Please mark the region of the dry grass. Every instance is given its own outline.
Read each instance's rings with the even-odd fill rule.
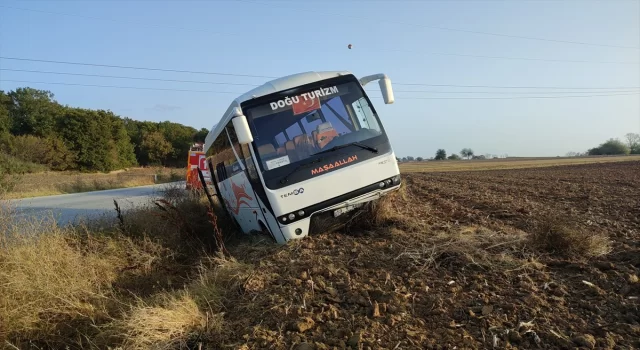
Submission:
[[[457,171],[489,170],[512,169],[546,167],[564,165],[575,165],[597,163],[603,163],[629,161],[640,161],[640,155],[630,155],[628,156],[600,156],[578,157],[520,158],[478,160],[438,161],[409,162],[400,164],[400,168],[403,173],[418,172],[434,172]]]
[[[20,177],[20,181],[5,195],[5,199],[13,199],[83,192],[150,185],[169,182],[184,180],[185,176],[183,169],[152,168],[137,168],[112,172],[107,174],[103,173],[46,172],[27,174]]]
[[[160,301],[154,307],[143,302],[132,309],[130,313],[121,321],[116,322],[115,326],[122,331],[125,339],[123,348],[130,349],[174,349],[187,347],[191,335],[195,332],[204,330],[206,323],[206,315],[201,312],[197,304],[186,292],[179,296],[163,295]]]
[[[507,234],[494,232],[482,227],[469,226],[447,231],[436,232],[432,234],[419,237],[414,236],[407,239],[407,244],[403,252],[395,259],[408,259],[416,268],[435,268],[455,266],[464,267],[474,266],[483,269],[494,269],[499,268],[503,270],[519,269],[525,267],[532,255],[527,251],[525,234]]]
[[[139,301],[122,320],[117,320],[107,327],[124,340],[123,344],[125,349],[170,349],[183,348],[194,345],[198,340],[202,341],[213,342],[215,337],[223,331],[223,315],[222,311],[224,303],[240,292],[251,275],[253,269],[251,265],[244,264],[233,259],[218,257],[204,257],[199,269],[198,277],[194,279],[182,289],[174,292],[163,292],[151,298],[150,302]]]
[[[207,216],[206,201],[199,197],[176,191],[167,200],[171,205],[170,215],[151,205],[147,208],[123,213],[124,226],[104,221],[80,227],[59,228],[53,220],[28,222],[15,215],[11,208],[0,207],[0,301],[0,344],[21,348],[34,344],[41,348],[102,348],[123,346],[127,348],[173,348],[184,345],[192,334],[206,330],[208,335],[219,332],[221,324],[220,307],[226,291],[236,290],[247,277],[247,266],[230,259],[209,258],[208,244],[203,244],[213,231]],[[182,220],[186,220],[190,226],[185,227]]]
[[[113,286],[118,280],[122,272],[134,268],[147,272],[162,250],[151,242],[136,242],[125,236],[83,236],[76,231],[50,226],[47,232],[25,232],[25,226],[21,226],[15,233],[5,233],[1,240],[0,253],[0,324],[4,325],[0,331],[0,341],[11,339],[15,341],[26,339],[51,345],[74,333],[92,332],[92,325],[111,319],[113,306],[118,307],[119,301],[114,293]]]
[[[245,284],[251,277],[253,273],[253,265],[240,262],[233,258],[225,258],[220,255],[213,257],[208,257],[201,263],[199,271],[199,278],[187,288],[201,304],[205,303],[209,305],[216,302],[216,297],[224,298],[241,291]],[[218,291],[224,291],[222,294]]]
[[[396,191],[390,193],[378,200],[370,203],[354,215],[352,219],[348,222],[345,228],[347,232],[358,230],[369,230],[386,229],[391,227],[409,232],[424,232],[430,228],[425,221],[425,213],[429,209],[425,203],[412,193],[406,182],[403,182],[400,188]]]
[[[606,235],[598,232],[592,232],[583,228],[578,225],[559,218],[550,217],[540,224],[533,228],[529,241],[532,246],[542,251],[565,258],[590,258],[605,255],[611,252],[611,241]]]

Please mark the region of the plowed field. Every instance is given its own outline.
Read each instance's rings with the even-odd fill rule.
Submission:
[[[563,349],[583,348],[626,349],[640,348],[640,270],[640,161],[527,169],[466,172],[416,173],[405,175],[403,188],[371,214],[364,213],[348,227],[338,232],[312,236],[283,248],[256,244],[231,247],[233,257],[255,266],[254,272],[225,303],[225,325],[222,337],[208,344],[211,348],[268,349],[340,349],[349,347],[363,349]]]

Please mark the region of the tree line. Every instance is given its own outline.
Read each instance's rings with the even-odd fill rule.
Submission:
[[[596,147],[590,149],[585,152],[567,152],[566,157],[576,157],[590,155],[617,155],[640,154],[640,134],[634,133],[627,133],[623,140],[612,138],[608,140]],[[472,149],[468,148],[463,148],[459,154],[454,153],[447,155],[446,149],[438,149],[434,157],[427,159],[420,157],[409,156],[396,159],[401,162],[432,160],[459,160],[463,158],[470,159],[493,159],[500,158],[496,155],[489,154],[481,155],[476,155]],[[506,154],[501,156],[503,158],[509,157]]]
[[[52,92],[26,87],[7,92],[0,91],[0,161],[6,164],[11,161],[20,164],[36,164],[51,170],[106,171],[141,165],[186,166],[190,145],[195,142],[203,142],[207,134],[207,129],[198,130],[178,123],[139,121],[119,116],[110,111],[79,108],[62,105],[55,100]]]
[[[446,149],[438,149],[434,157],[427,159],[420,157],[406,156],[408,157],[397,158],[398,161],[402,162],[413,161],[436,160],[460,160],[464,158],[467,159],[494,159],[499,157],[493,154],[477,155],[474,152],[471,148],[463,148],[459,154],[453,153],[447,155]],[[508,155],[501,156],[504,158],[508,157]]]

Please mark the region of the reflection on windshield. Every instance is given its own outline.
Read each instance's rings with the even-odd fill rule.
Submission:
[[[381,130],[377,117],[364,97],[358,84],[354,82],[334,86],[329,86],[255,107],[250,108],[245,112],[253,126],[254,138],[258,146],[258,153],[264,170],[270,170],[304,160],[316,154],[334,147],[370,139],[381,134]]]

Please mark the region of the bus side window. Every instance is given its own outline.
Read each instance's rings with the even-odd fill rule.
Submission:
[[[221,162],[216,165],[216,176],[218,180],[218,182],[221,182],[225,180],[226,178],[225,173],[226,173],[225,169],[226,170],[223,162]]]
[[[231,177],[243,171],[240,162],[245,163],[240,152],[240,146],[237,139],[237,135],[234,128],[232,123],[230,121],[226,128],[229,138],[231,142],[229,152],[226,160],[225,158],[225,163],[229,169],[228,176]],[[238,158],[236,158],[236,153],[238,154]],[[240,158],[240,161],[237,159]]]
[[[249,179],[252,181],[256,181],[256,183],[259,183],[259,179],[257,170],[254,162],[250,152],[249,145],[245,144],[246,145],[241,145],[240,156],[244,159],[244,163],[246,167]]]
[[[257,167],[251,154],[249,143],[241,146],[240,157],[244,159],[249,183],[256,194],[261,200],[264,205],[271,210],[271,206],[267,198],[265,190],[260,180]]]

